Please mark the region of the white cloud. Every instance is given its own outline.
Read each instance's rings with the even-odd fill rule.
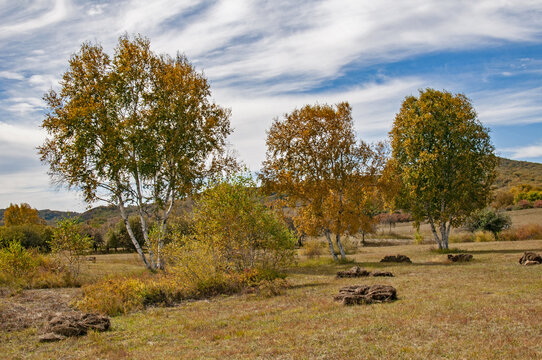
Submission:
[[[11,37],[18,34],[28,33],[46,26],[50,26],[65,19],[69,13],[69,8],[70,8],[68,0],[56,0],[52,1],[36,1],[31,3],[29,7],[27,3],[15,9],[7,9],[17,13],[10,13],[9,15],[12,21],[5,21],[1,27],[0,25],[0,37]]]
[[[479,116],[480,120],[489,125],[504,125],[527,124],[542,122],[542,87],[537,87],[533,88],[520,90],[512,89],[479,92],[472,95],[474,104]]]
[[[23,80],[24,78],[24,76],[16,72],[6,71],[0,71],[0,78],[3,78],[13,80]]]
[[[537,158],[542,157],[542,142],[537,144],[518,147],[505,148],[501,150],[513,159]]]

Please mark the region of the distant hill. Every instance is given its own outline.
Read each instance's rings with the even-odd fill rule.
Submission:
[[[516,185],[523,184],[531,185],[534,187],[542,187],[542,164],[532,162],[511,160],[504,158],[499,158],[500,162],[497,172],[498,172],[497,178],[495,182],[495,189],[501,189],[510,188]]]

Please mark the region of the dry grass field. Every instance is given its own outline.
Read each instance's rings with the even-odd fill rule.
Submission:
[[[292,286],[279,296],[267,297],[251,294],[218,297],[205,301],[186,302],[170,308],[153,308],[112,319],[112,330],[105,333],[92,333],[85,337],[68,339],[58,343],[42,344],[37,342],[38,329],[32,328],[19,331],[0,332],[0,359],[298,359],[441,359],[495,359],[542,358],[542,266],[520,266],[518,260],[524,251],[542,252],[542,241],[532,241],[453,244],[475,256],[471,263],[449,263],[444,255],[431,251],[429,245],[413,245],[366,247],[350,258],[367,269],[385,269],[394,273],[394,278],[335,279],[336,271],[349,268],[354,264],[332,264],[327,256],[311,259],[300,258],[299,265],[290,269],[288,278]],[[388,284],[397,288],[399,299],[392,303],[346,307],[333,301],[333,296],[346,284]],[[95,271],[103,260],[112,271],[124,268],[137,271],[137,265],[126,255],[99,256]],[[383,264],[378,261],[386,254],[404,254],[412,258],[413,264]]]

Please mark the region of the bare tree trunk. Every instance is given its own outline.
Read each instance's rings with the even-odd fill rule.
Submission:
[[[123,201],[121,195],[117,195],[118,200],[119,204],[118,204],[121,214],[124,223],[131,240],[137,252],[140,256],[148,270],[155,270],[149,262],[142,250],[136,238],[130,225],[129,221]]]
[[[162,219],[160,235],[157,246],[157,252],[156,256],[157,262],[156,261],[157,268],[162,270],[164,269],[164,265],[162,261],[161,254],[163,246],[164,238],[167,228],[167,222],[173,208],[174,203],[175,199],[173,195],[171,195],[170,202],[169,206],[164,212]]]
[[[439,249],[442,249],[442,243],[436,230],[436,229],[433,218],[430,215],[428,218],[430,223],[431,229],[432,232],[435,240],[439,246]]]
[[[341,260],[344,261],[346,260],[346,255],[344,249],[340,240],[340,234],[336,234],[336,242],[340,252],[341,256]]]
[[[331,239],[330,232],[327,228],[325,231],[325,235],[328,242],[331,254],[332,255],[334,260],[338,262],[338,258],[334,250],[334,248],[333,243]]]
[[[362,245],[364,246],[366,245],[365,240],[365,231],[362,231]]]

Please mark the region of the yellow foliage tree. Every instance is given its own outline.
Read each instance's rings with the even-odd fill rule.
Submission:
[[[12,204],[5,210],[4,215],[4,222],[5,226],[12,226],[28,224],[44,224],[44,220],[39,217],[38,210],[33,208],[27,203],[21,203],[20,205]]]
[[[260,176],[266,189],[285,195],[290,206],[297,209],[294,219],[295,224],[309,235],[317,235],[324,234],[328,242],[331,254],[338,261],[332,239],[333,234],[342,259],[346,259],[345,252],[341,242],[341,236],[345,234],[354,234],[363,229],[367,229],[369,223],[373,221],[366,210],[379,185],[379,178],[385,162],[385,144],[371,145],[356,141],[350,104],[343,102],[334,107],[329,105],[309,105],[285,115],[283,120],[275,119],[268,133],[267,142],[267,157]]]

